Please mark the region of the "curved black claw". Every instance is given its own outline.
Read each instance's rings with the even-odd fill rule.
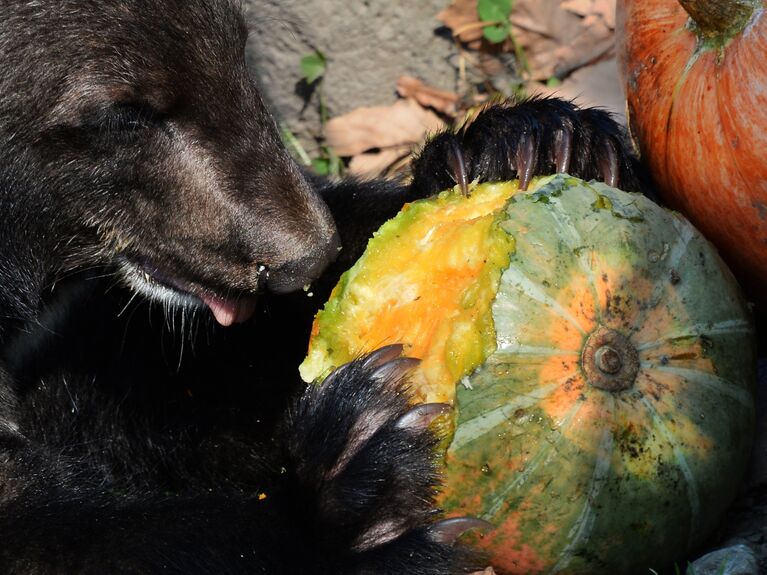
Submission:
[[[468,185],[470,181],[468,173],[468,167],[465,148],[461,144],[461,138],[455,133],[449,131],[438,134],[430,139],[412,163],[411,169],[413,177],[408,196],[413,199],[429,196],[451,187],[465,177]],[[460,150],[460,157],[463,162],[464,174],[454,174],[451,164],[455,164],[457,159],[455,150]]]
[[[444,403],[429,403],[418,405],[403,415],[396,421],[396,427],[404,429],[410,428],[415,429],[427,429],[433,421],[452,412],[452,407]]]
[[[468,196],[468,183],[469,183],[465,160],[461,148],[455,140],[451,140],[448,152],[447,162],[451,177],[461,189],[464,196]]]
[[[573,138],[572,127],[568,125],[563,125],[561,129],[556,132],[554,141],[553,154],[553,160],[555,167],[557,173],[565,173],[569,172],[572,153],[572,144]]]
[[[516,164],[516,170],[517,176],[520,182],[520,189],[527,190],[530,182],[536,171],[537,165],[537,160],[536,147],[532,138],[528,135],[522,135],[515,154]]]
[[[474,529],[491,530],[495,528],[493,524],[484,520],[472,517],[456,517],[439,521],[431,526],[429,530],[430,535],[435,541],[446,544],[454,544],[461,535],[470,530]]]
[[[392,344],[380,348],[375,351],[370,353],[362,359],[362,368],[365,369],[378,367],[402,356],[404,348],[402,344]]]
[[[614,187],[618,187],[619,177],[619,163],[617,154],[611,142],[604,142],[603,145],[604,153],[599,156],[600,169],[602,176],[602,180],[608,185]]]
[[[381,364],[370,372],[369,377],[381,381],[398,384],[414,369],[420,364],[420,360],[415,358],[404,357],[400,357]]]
[[[554,98],[545,99],[537,98],[520,102],[489,106],[461,131],[440,134],[427,143],[419,157],[414,161],[411,191],[413,198],[431,195],[458,183],[464,191],[472,181],[500,181],[519,179],[521,188],[526,189],[534,176],[565,172],[585,180],[600,180],[628,191],[640,191],[654,197],[651,189],[640,177],[638,166],[625,132],[606,111],[598,109],[580,109],[571,102]]]

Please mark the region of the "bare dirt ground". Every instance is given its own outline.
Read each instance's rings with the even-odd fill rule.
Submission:
[[[338,156],[351,157],[350,172],[367,175],[380,175],[396,160],[421,144],[426,135],[462,118],[468,110],[492,98],[551,93],[574,99],[581,104],[603,106],[623,120],[624,104],[613,52],[614,0],[516,0],[510,18],[509,37],[495,44],[483,38],[483,29],[477,13],[477,0],[437,0],[347,3],[339,0],[269,2],[245,0],[251,30],[249,59],[272,107],[309,156],[316,157],[324,144]],[[310,86],[301,70],[301,59],[318,51],[326,60],[321,77]],[[371,158],[370,151],[381,154],[380,158]],[[321,120],[321,108],[328,121]]]

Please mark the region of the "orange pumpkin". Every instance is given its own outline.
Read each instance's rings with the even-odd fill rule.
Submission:
[[[667,203],[685,214],[719,249],[753,299],[767,308],[767,124],[767,2],[762,0],[618,0],[618,51],[627,94],[628,113],[631,132]]]

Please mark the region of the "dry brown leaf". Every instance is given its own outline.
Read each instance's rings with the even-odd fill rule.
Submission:
[[[592,8],[593,0],[565,0],[561,2],[562,8],[572,12],[580,16],[584,16],[590,14]]]
[[[615,20],[615,0],[515,0],[511,17],[514,41],[524,49],[531,80],[544,80],[553,76],[564,77],[580,67],[603,58],[612,49]],[[482,45],[482,25],[477,14],[477,0],[454,0],[450,6],[439,14],[439,19],[452,30],[454,35],[473,49],[479,49]],[[508,41],[501,46],[492,48],[510,51],[514,49],[513,44]]]
[[[615,0],[595,0],[595,5],[594,12],[601,15],[609,28],[614,31],[616,27],[616,4]]]
[[[477,0],[454,0],[450,6],[439,13],[437,17],[446,26],[453,32],[453,36],[465,43],[475,43],[479,44],[483,35],[482,29],[477,10]]]
[[[408,76],[401,76],[397,82],[397,90],[400,96],[414,99],[423,106],[432,108],[437,111],[450,116],[454,116],[456,112],[459,96],[453,92],[441,90],[428,86],[418,79]]]
[[[594,15],[603,18],[609,28],[615,29],[615,0],[566,0],[561,3],[563,8],[576,14],[583,17]]]
[[[604,108],[611,112],[617,121],[625,124],[625,101],[620,80],[616,60],[613,58],[594,65],[584,67],[576,71],[556,88],[549,88],[537,83],[530,83],[527,90],[533,95],[557,96],[568,99],[575,99],[577,103],[583,106],[596,106]]]
[[[488,567],[482,571],[475,572],[469,575],[495,575],[495,571],[492,567]]]
[[[613,45],[613,34],[602,18],[593,17],[583,18],[570,11],[562,9],[559,0],[516,0],[511,18],[515,40],[524,48],[532,80],[542,80],[555,76],[564,77],[572,71],[586,64],[597,60],[610,51]]]
[[[384,175],[394,165],[407,156],[412,152],[412,145],[406,145],[381,150],[377,152],[372,152],[364,153],[354,156],[349,163],[348,168],[348,172],[353,175],[365,178],[372,178]]]
[[[374,149],[390,148],[403,145],[413,145],[421,142],[427,134],[442,130],[445,124],[435,113],[422,107],[412,99],[403,99],[390,106],[362,107],[330,120],[325,127],[326,144],[333,149],[336,154],[343,157],[352,156]]]

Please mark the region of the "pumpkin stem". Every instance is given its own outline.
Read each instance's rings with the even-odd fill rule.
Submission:
[[[713,40],[723,44],[742,31],[750,19],[755,9],[762,4],[761,0],[678,0],[680,4],[691,17],[698,35],[707,40]]]
[[[589,384],[593,387],[611,392],[619,392],[632,387],[639,369],[639,361],[636,349],[627,337],[615,330],[600,326],[588,336],[581,354],[581,366]]]

